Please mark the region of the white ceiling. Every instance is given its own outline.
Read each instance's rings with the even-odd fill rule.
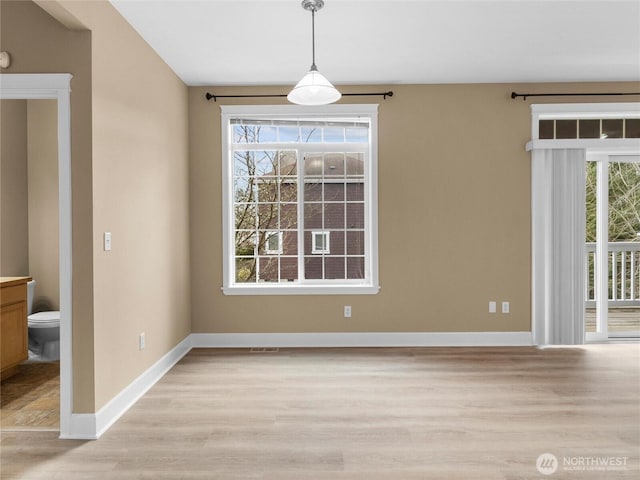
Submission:
[[[601,81],[640,81],[640,0],[630,1],[603,0],[597,1],[482,1],[325,0],[325,7],[316,14],[316,62],[319,70],[334,84],[459,83]],[[311,62],[311,14],[301,8],[299,0],[110,0],[113,5],[188,85],[293,85],[307,72]]]

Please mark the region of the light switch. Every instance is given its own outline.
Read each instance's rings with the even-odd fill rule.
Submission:
[[[104,232],[104,251],[111,251],[111,232]]]

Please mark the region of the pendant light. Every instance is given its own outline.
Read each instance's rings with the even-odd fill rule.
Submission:
[[[312,63],[309,71],[296,85],[287,96],[288,100],[293,103],[303,105],[323,105],[335,102],[341,98],[341,94],[318,70],[315,63],[315,12],[321,9],[324,5],[324,0],[302,0],[302,7],[306,10],[312,12]]]

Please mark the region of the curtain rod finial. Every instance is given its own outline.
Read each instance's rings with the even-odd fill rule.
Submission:
[[[511,93],[511,99],[515,99],[518,97],[523,97],[523,101],[526,101],[529,94],[520,94],[513,91]]]

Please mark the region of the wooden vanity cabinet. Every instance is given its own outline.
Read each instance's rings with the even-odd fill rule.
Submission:
[[[17,366],[28,358],[28,334],[27,311],[27,282],[32,279],[28,277],[1,277],[0,302],[0,378],[4,379],[17,372]]]

